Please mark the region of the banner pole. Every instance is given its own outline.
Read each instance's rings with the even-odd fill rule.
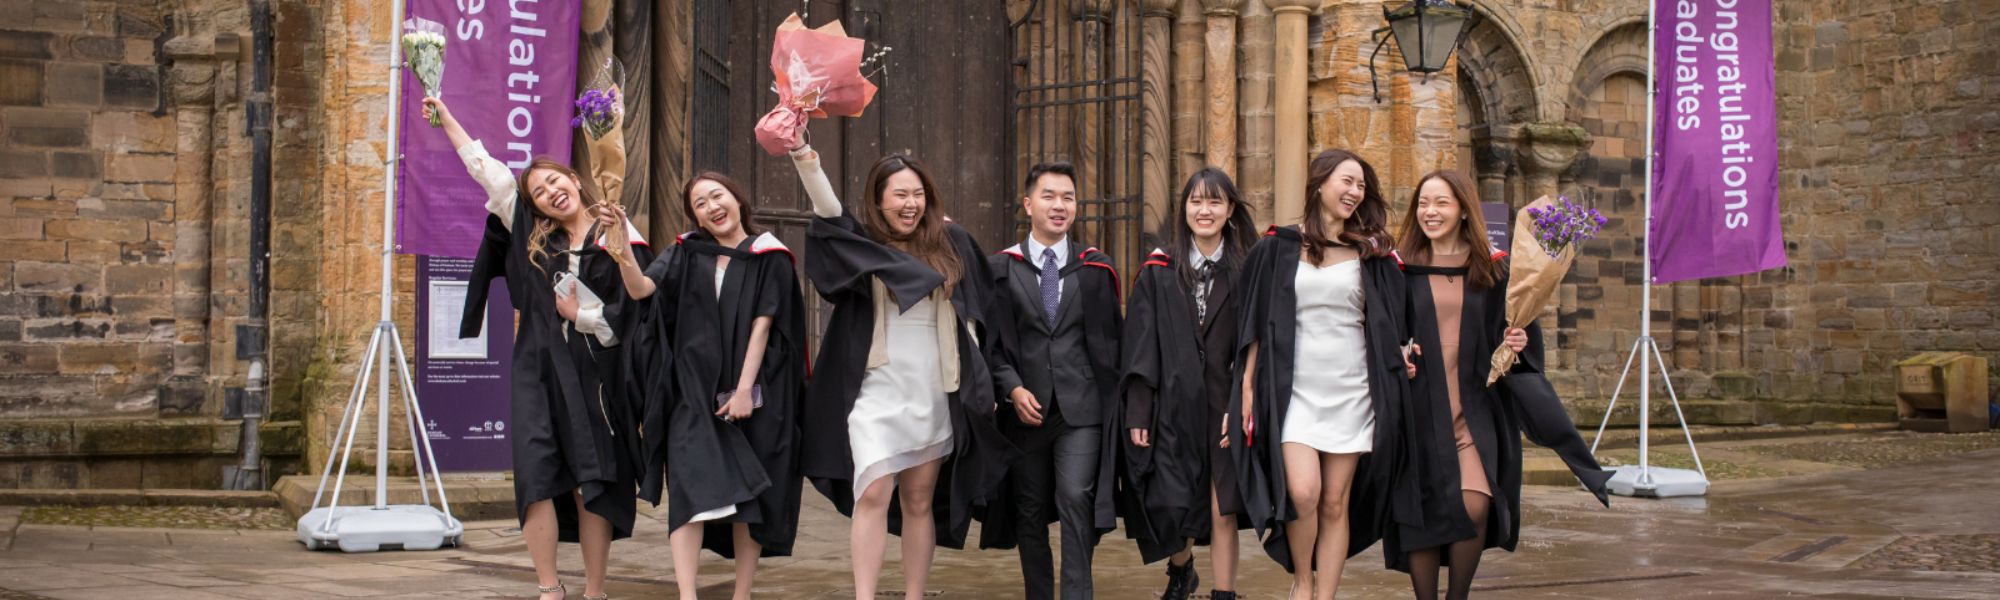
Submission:
[[[1651,334],[1651,321],[1653,285],[1652,262],[1653,212],[1654,132],[1656,125],[1657,84],[1656,71],[1657,20],[1655,13],[1656,0],[1647,0],[1647,7],[1647,101],[1646,105],[1644,195],[1645,229],[1642,236],[1642,301],[1640,346],[1654,346]],[[1637,479],[1642,485],[1652,483],[1649,455],[1650,379],[1651,359],[1644,347],[1634,347],[1639,354],[1639,431],[1638,435],[1640,472]],[[1665,371],[1664,365],[1660,365],[1664,377]]]

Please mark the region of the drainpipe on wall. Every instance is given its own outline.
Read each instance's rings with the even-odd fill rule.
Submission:
[[[268,331],[271,180],[272,163],[271,132],[273,103],[270,90],[272,53],[271,16],[268,0],[250,0],[253,76],[246,112],[252,144],[249,262],[249,291],[247,323],[239,328],[237,349],[238,357],[249,361],[247,380],[239,402],[230,402],[242,418],[241,462],[225,468],[224,481],[226,489],[260,490],[266,487],[262,465],[259,430],[269,408],[268,371],[269,343]]]

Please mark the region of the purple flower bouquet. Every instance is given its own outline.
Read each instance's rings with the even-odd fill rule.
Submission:
[[[1543,312],[1572,265],[1581,245],[1598,235],[1607,220],[1595,210],[1576,205],[1564,196],[1555,201],[1544,196],[1524,207],[1515,218],[1505,311],[1508,328],[1525,328]],[[1493,354],[1487,385],[1491,386],[1508,373],[1518,360],[1518,354],[1502,344]]]
[[[575,102],[576,114],[571,123],[573,127],[584,128],[590,135],[592,139],[600,138],[611,130],[617,123],[618,117],[622,112],[622,103],[617,88],[604,89],[590,88],[581,94]]]

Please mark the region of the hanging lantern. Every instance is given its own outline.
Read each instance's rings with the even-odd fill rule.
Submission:
[[[1414,0],[1395,9],[1383,9],[1388,25],[1374,32],[1378,44],[1370,57],[1371,85],[1375,82],[1375,57],[1391,36],[1395,39],[1409,72],[1429,74],[1442,71],[1456,48],[1473,27],[1477,25],[1479,18],[1470,5],[1448,0]],[[1380,103],[1379,85],[1375,86],[1375,100]]]

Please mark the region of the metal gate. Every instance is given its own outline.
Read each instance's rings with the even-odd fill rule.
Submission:
[[[1108,253],[1126,274],[1135,274],[1143,248],[1144,200],[1140,193],[1139,99],[1141,84],[1140,25],[1136,2],[1095,0],[1017,0],[1010,4],[1010,30],[1015,78],[1009,110],[1014,180],[1016,187],[1032,165],[1046,161],[1067,161],[1076,165],[1080,213],[1071,235]],[[1014,206],[1016,239],[1025,238],[1029,225],[1024,211]]]
[[[691,175],[706,170],[729,173],[729,142],[746,136],[729,136],[731,100],[730,38],[732,34],[729,0],[695,0],[692,9],[693,34],[692,55],[692,92],[689,128]]]

